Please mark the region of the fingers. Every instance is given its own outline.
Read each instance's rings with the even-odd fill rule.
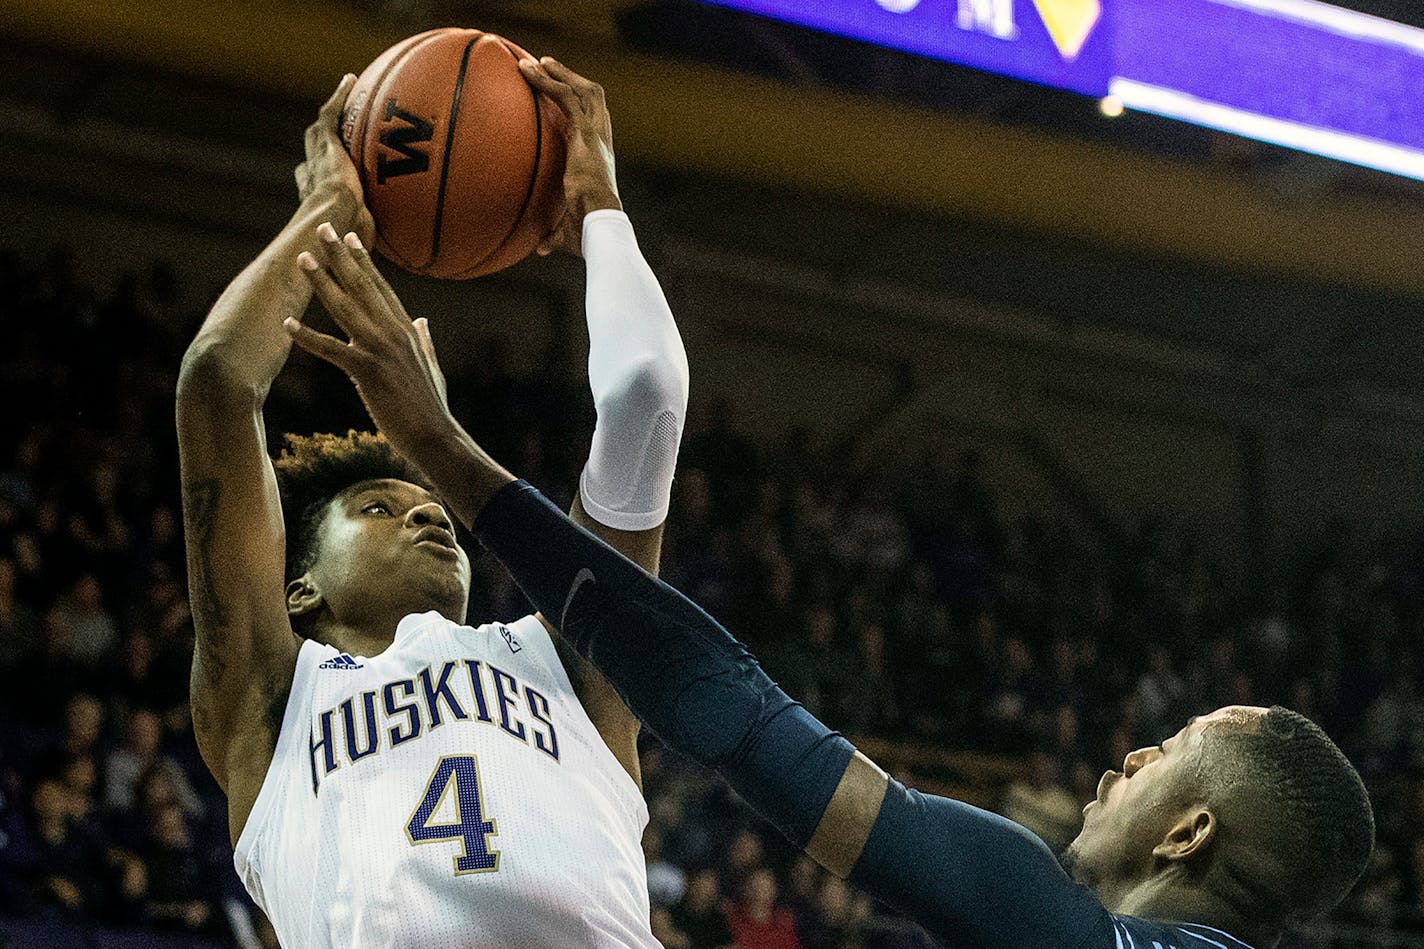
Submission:
[[[522,73],[530,84],[553,99],[565,113],[571,116],[576,111],[592,112],[605,108],[604,91],[600,85],[579,75],[552,58],[547,56],[537,61],[531,58],[520,60],[519,65]]]
[[[433,363],[436,358],[432,339],[430,334],[428,320],[423,317],[412,321],[425,356]]]
[[[398,326],[410,321],[405,309],[399,298],[375,264],[372,256],[355,233],[351,232],[343,238],[342,245],[349,256],[385,303],[388,313],[399,321]]]
[[[334,365],[350,374],[352,368],[351,361],[353,354],[349,345],[336,338],[311,329],[294,318],[288,317],[284,322],[284,327],[295,344],[315,356]]]
[[[428,320],[423,317],[414,321],[414,326],[423,351],[437,385],[442,400],[447,399],[447,386],[443,371],[440,367],[429,328]]]
[[[403,309],[394,294],[371,262],[369,255],[355,233],[351,232],[339,239],[333,225],[324,222],[317,230],[326,264],[339,287],[344,290],[351,304],[369,318],[369,326],[385,333],[402,330],[409,320],[403,318]],[[402,315],[398,322],[393,317],[392,310]]]
[[[357,79],[355,74],[347,73],[342,79],[333,93],[320,109],[319,118],[324,119],[332,119],[334,124],[334,120],[340,115],[350,91]]]
[[[532,87],[550,97],[566,115],[571,115],[580,105],[579,96],[571,86],[550,76],[543,68],[540,63],[532,59],[524,59],[519,62],[520,70]]]
[[[312,253],[304,251],[297,258],[300,268],[312,286],[314,294],[321,302],[341,330],[358,346],[362,341],[369,343],[379,335],[371,318],[351,297]]]
[[[558,81],[566,84],[582,95],[589,96],[602,96],[602,88],[596,83],[578,74],[552,57],[547,56],[540,58],[540,64],[548,75]]]
[[[336,89],[319,111],[317,119],[306,129],[305,138],[306,155],[311,158],[323,144],[336,140],[340,122],[341,111],[357,77],[349,73],[344,76]]]
[[[302,252],[297,259],[315,294],[341,329],[350,337],[352,350],[367,353],[389,352],[392,344],[404,348],[410,345],[413,324],[398,297],[377,268],[356,234],[352,231],[339,240],[333,226],[328,222],[317,227],[321,259],[311,252]],[[423,333],[417,326],[415,345],[427,355],[437,375],[439,371],[427,324]]]

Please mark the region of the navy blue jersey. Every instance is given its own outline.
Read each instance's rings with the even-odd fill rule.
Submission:
[[[1252,947],[1226,932],[1206,925],[1191,923],[1159,923],[1128,916],[1113,916],[1113,922],[1116,942],[1111,949],[1252,949]]]

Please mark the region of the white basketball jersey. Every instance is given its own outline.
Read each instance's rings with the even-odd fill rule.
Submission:
[[[403,618],[391,646],[376,657],[352,657],[311,641],[302,645],[272,763],[234,853],[236,867],[250,894],[269,916],[284,949],[432,949],[436,947],[610,947],[652,949],[645,865],[640,842],[648,811],[635,785],[604,743],[578,701],[546,630],[535,617],[470,629],[431,612]]]

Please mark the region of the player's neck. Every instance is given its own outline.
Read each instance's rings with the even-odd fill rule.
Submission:
[[[398,623],[408,615],[435,610],[448,618],[451,610],[435,603],[408,603],[392,603],[388,608],[381,609],[368,603],[361,606],[359,621],[352,621],[332,610],[329,605],[323,607],[313,627],[311,638],[353,656],[373,657],[385,651],[393,643]]]
[[[331,626],[321,627],[314,638],[346,654],[354,656],[374,657],[385,651],[393,643],[395,626],[392,625],[384,636],[366,633],[365,631],[342,626]]]
[[[1195,923],[1216,928],[1257,949],[1270,949],[1279,941],[1280,933],[1263,927],[1259,921],[1248,918],[1228,901],[1215,894],[1197,887],[1183,886],[1179,880],[1157,876],[1126,888],[1118,899],[1107,904],[1117,913],[1160,922]]]

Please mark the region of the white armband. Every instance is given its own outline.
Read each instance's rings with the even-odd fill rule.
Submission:
[[[640,252],[628,215],[618,210],[597,210],[586,216],[582,229],[582,249],[587,271],[586,315],[590,338],[589,379],[598,417],[589,456],[579,482],[584,511],[601,523],[616,529],[635,531],[653,528],[665,521],[688,398],[689,369],[682,341],[663,291]]]

